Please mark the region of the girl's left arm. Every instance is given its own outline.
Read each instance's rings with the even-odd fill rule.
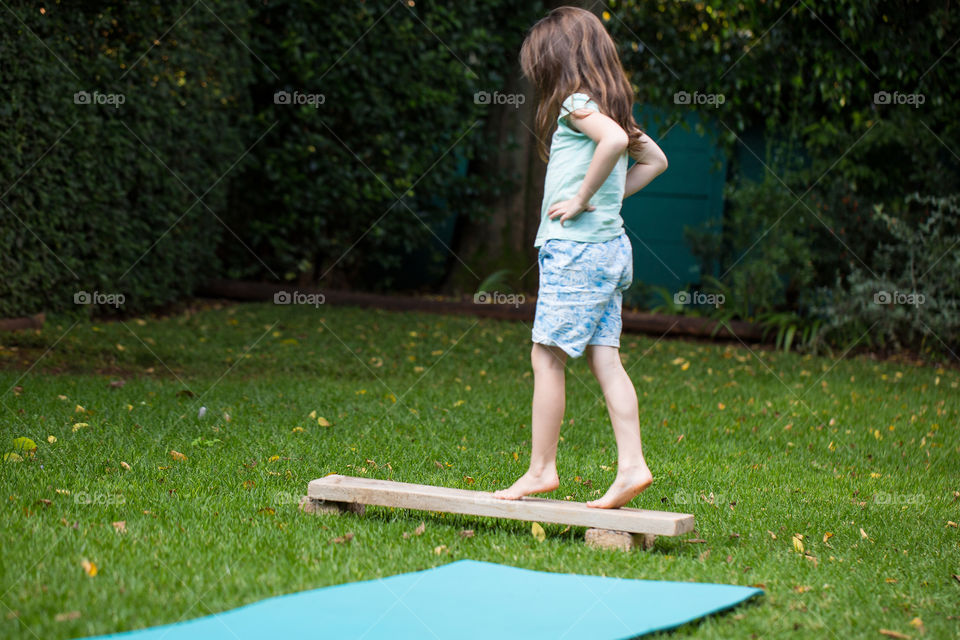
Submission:
[[[668,166],[667,158],[658,145],[648,135],[644,134],[640,137],[643,142],[642,151],[632,156],[635,162],[626,175],[624,199],[645,187],[655,178],[666,170]]]

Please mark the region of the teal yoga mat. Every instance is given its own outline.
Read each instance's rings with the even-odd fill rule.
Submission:
[[[272,598],[202,618],[140,630],[98,637],[128,640],[248,640],[312,638],[338,640],[361,639],[442,638],[497,640],[506,639],[622,640],[658,630],[667,629],[728,608],[763,592],[757,588],[722,584],[642,580],[538,571],[473,560],[460,560],[438,567],[384,578],[332,586]]]

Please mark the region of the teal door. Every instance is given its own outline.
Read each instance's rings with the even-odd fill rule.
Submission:
[[[642,129],[657,142],[668,158],[669,168],[643,190],[624,201],[622,216],[633,247],[634,259],[634,284],[627,296],[627,303],[644,306],[656,302],[650,298],[650,287],[663,287],[673,294],[701,281],[701,264],[691,253],[684,235],[684,226],[701,226],[707,220],[721,220],[726,166],[725,158],[716,143],[716,125],[702,119],[695,113],[688,114],[686,121],[689,129],[681,125],[657,124],[653,116],[658,115],[660,120],[676,121],[676,117],[664,118],[666,114],[649,107],[637,107],[634,114]],[[707,133],[699,136],[694,128],[699,122]]]

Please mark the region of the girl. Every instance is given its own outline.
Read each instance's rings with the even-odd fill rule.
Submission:
[[[510,487],[493,493],[499,499],[516,499],[525,495],[552,491],[560,486],[556,468],[557,444],[565,406],[565,364],[567,356],[576,358],[584,355],[604,394],[618,447],[618,470],[616,479],[603,497],[586,503],[589,507],[616,508],[625,505],[653,482],[642,452],[639,427],[637,394],[619,358],[622,292],[632,283],[632,249],[620,216],[622,200],[647,185],[668,167],[666,157],[658,146],[640,130],[632,115],[634,96],[612,40],[597,17],[586,10],[567,6],[555,9],[533,26],[523,44],[520,57],[523,73],[533,84],[539,99],[536,118],[541,159],[547,160],[546,138],[556,124],[550,146],[540,224],[534,246],[539,247],[540,285],[532,334],[532,363],[535,375],[532,414],[532,449],[529,470]],[[628,154],[637,163],[627,172]]]

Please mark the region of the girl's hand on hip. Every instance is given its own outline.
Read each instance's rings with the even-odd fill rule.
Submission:
[[[555,220],[559,218],[562,227],[564,222],[577,216],[584,211],[593,211],[596,207],[579,199],[578,196],[564,201],[557,202],[551,205],[547,214],[550,219]]]

